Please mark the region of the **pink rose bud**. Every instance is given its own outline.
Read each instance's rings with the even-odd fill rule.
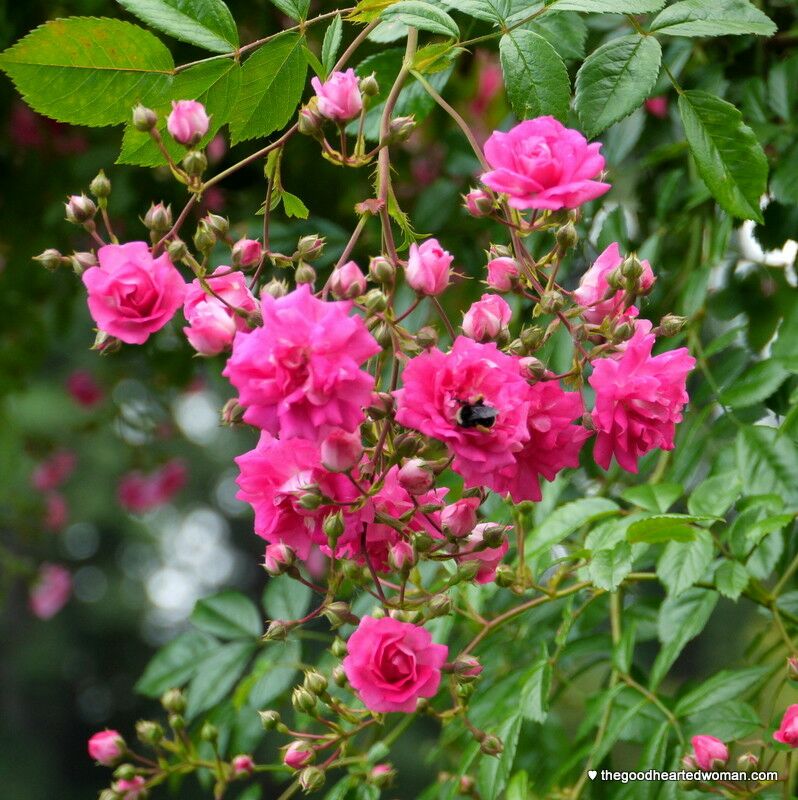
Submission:
[[[408,262],[404,272],[408,283],[416,292],[426,295],[439,295],[445,290],[449,283],[450,277],[450,267],[454,257],[447,251],[442,248],[437,239],[432,238],[423,242],[420,246],[414,243],[410,246]]]
[[[330,288],[334,297],[338,299],[351,299],[360,296],[366,292],[366,278],[358,266],[354,261],[350,260],[333,271],[330,280]]]
[[[209,129],[210,120],[202,103],[192,100],[172,101],[172,109],[167,120],[167,129],[174,139],[181,144],[188,146],[193,145],[200,141]]]
[[[350,432],[335,427],[323,440],[320,447],[322,466],[331,472],[344,472],[355,466],[359,461],[363,451],[362,441],[358,431]]]
[[[453,664],[453,671],[456,676],[464,678],[474,678],[478,676],[482,673],[483,669],[482,665],[476,657],[469,655],[460,655],[455,660]]]
[[[77,224],[82,224],[91,220],[97,212],[96,203],[84,194],[71,196],[65,206],[65,214],[67,221]]]
[[[520,274],[519,266],[513,258],[507,257],[499,257],[489,260],[487,267],[487,282],[490,287],[501,292],[507,292],[512,290]]]
[[[494,200],[485,190],[473,189],[464,197],[465,202],[465,206],[469,214],[475,217],[484,217],[489,215],[492,211],[494,207]]]
[[[415,553],[412,546],[406,540],[398,540],[390,546],[388,554],[388,561],[391,568],[397,572],[401,572],[412,567],[416,561]]]
[[[183,328],[189,342],[199,355],[208,357],[216,355],[230,347],[237,330],[235,320],[228,311],[226,307],[217,301],[213,300],[206,302],[200,302],[192,308],[190,315],[186,314],[189,325]]]
[[[296,770],[300,769],[313,761],[315,754],[314,750],[305,742],[300,740],[296,740],[289,744],[284,753],[283,758],[283,763],[287,766]]]
[[[262,248],[260,242],[257,240],[242,238],[233,245],[232,252],[232,258],[234,266],[247,267],[254,266],[260,262],[262,254]]]
[[[663,119],[668,116],[668,100],[666,96],[656,96],[645,101],[645,108],[650,114],[658,118]]]
[[[786,711],[782,719],[778,730],[774,732],[773,736],[774,740],[788,745],[793,748],[798,747],[798,704],[792,704]]]
[[[112,766],[122,757],[126,749],[124,739],[116,730],[108,729],[96,733],[89,738],[88,743],[88,752],[91,758],[103,766]]]
[[[72,586],[71,575],[67,569],[59,565],[43,563],[29,592],[29,605],[33,614],[40,619],[46,620],[56,615],[66,603],[71,593]]]
[[[43,521],[43,527],[50,531],[57,532],[63,529],[66,525],[69,519],[69,508],[66,499],[60,494],[56,492],[50,492],[46,494],[45,503],[45,515]]]
[[[117,781],[112,784],[112,789],[119,798],[119,800],[139,800],[147,795],[145,777],[137,775],[130,779],[122,779]]]
[[[31,477],[31,484],[37,491],[44,492],[56,489],[64,483],[73,471],[77,462],[77,458],[74,451],[64,449],[55,452],[37,466]]]
[[[441,512],[441,526],[444,532],[456,538],[464,537],[472,532],[477,523],[477,509],[480,504],[479,498],[465,498],[444,507]]]
[[[66,387],[67,391],[74,401],[84,408],[91,408],[103,401],[103,391],[90,372],[83,370],[77,370],[68,377],[66,383]]]
[[[509,526],[505,527],[500,543],[495,547],[484,547],[485,541],[488,535],[493,533],[498,526],[488,523],[479,523],[467,537],[460,541],[459,562],[477,562],[478,566],[474,579],[480,584],[491,582],[495,577],[497,568],[509,548],[509,542],[503,534],[513,529]]]
[[[328,119],[338,121],[347,121],[352,119],[360,113],[363,107],[358,78],[351,67],[344,72],[333,72],[323,84],[316,76],[311,81],[312,86],[316,93],[319,113]]]
[[[281,542],[266,545],[264,559],[264,568],[270,575],[275,576],[281,575],[295,563],[295,554],[292,548]]]
[[[397,474],[399,485],[412,495],[421,495],[431,490],[434,484],[434,476],[424,460],[418,458],[414,458],[407,461],[399,470]]]
[[[383,787],[390,783],[395,776],[395,771],[390,764],[376,764],[371,770],[369,774],[369,782],[377,786]]]
[[[477,341],[486,341],[495,339],[507,327],[512,315],[511,309],[504,299],[495,294],[484,294],[480,301],[473,304],[465,314],[462,325],[463,332],[469,337]]]
[[[725,765],[729,757],[728,748],[722,741],[715,737],[708,735],[699,735],[692,737],[691,741],[696,762],[701,769],[707,771],[716,770]]]
[[[249,775],[253,773],[255,765],[251,756],[243,754],[233,758],[232,763],[233,772],[236,776]]]

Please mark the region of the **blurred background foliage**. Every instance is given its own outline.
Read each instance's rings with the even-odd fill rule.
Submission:
[[[252,535],[249,511],[234,499],[234,456],[252,446],[252,434],[219,427],[218,412],[230,391],[219,375],[221,362],[193,358],[176,322],[141,348],[129,347],[107,358],[90,351],[92,332],[81,283],[66,269],[49,274],[30,258],[50,246],[66,252],[89,249],[91,242],[63,223],[63,201],[104,168],[113,182],[110,211],[122,237],[146,238],[141,221],[151,199],[182,208],[182,190],[162,171],[114,165],[121,142],[121,129],[76,129],[48,121],[28,110],[6,79],[0,82],[0,583],[2,598],[0,670],[0,794],[8,798],[82,800],[106,784],[106,773],[93,767],[84,750],[88,734],[107,725],[130,732],[137,717],[154,714],[156,703],[134,693],[133,686],[155,649],[184,629],[195,601],[222,587],[235,586],[257,599],[266,581],[258,566],[262,542]],[[664,77],[653,93],[664,98],[664,107],[640,109],[602,134],[613,189],[594,217],[587,212],[565,282],[569,287],[611,240],[651,261],[659,280],[642,313],[653,318],[672,311],[690,319],[684,339],[702,361],[691,385],[692,400],[673,458],[648,458],[643,473],[690,490],[709,476],[734,474],[741,482],[756,481],[761,494],[790,494],[776,482],[768,485],[760,462],[746,475],[734,447],[740,426],[763,420],[798,438],[795,406],[798,320],[795,263],[798,222],[798,54],[798,10],[791,0],[758,3],[780,28],[773,38],[670,39],[663,58],[682,85],[718,93],[739,108],[765,147],[771,166],[770,194],[763,225],[739,224],[718,209],[689,159],[672,89]],[[438,235],[466,277],[446,300],[457,312],[482,293],[483,252],[499,231],[464,214],[458,197],[470,187],[478,166],[460,132],[437,109],[397,155],[397,192],[417,231]],[[316,231],[327,236],[326,266],[340,253],[353,223],[352,207],[369,193],[366,172],[343,174],[320,157],[314,141],[295,138],[283,162],[283,182],[310,207],[309,222],[275,222],[275,248],[289,250],[300,233]],[[704,635],[686,648],[672,674],[693,681],[745,660],[747,650],[770,633],[752,606],[723,600]],[[517,764],[546,784],[569,766],[570,740],[599,684],[588,671],[562,687],[556,723],[525,726]],[[494,49],[490,43],[459,58],[444,91],[481,137],[510,120]],[[0,6],[0,46],[6,47],[46,19],[75,15],[125,16],[112,0],[9,0]],[[171,502],[145,515],[129,515],[118,503],[119,478],[133,469],[149,472],[175,457],[188,465],[188,483]],[[230,217],[237,233],[258,233],[264,181],[256,164],[204,198],[208,208]],[[540,26],[574,71],[585,55],[617,32],[619,16],[565,14],[557,25]],[[46,622],[31,615],[26,595],[37,566],[43,561],[63,563],[73,572],[74,595],[62,612]],[[559,503],[588,494],[619,496],[630,477],[586,467],[551,486],[534,517],[541,523]],[[41,460],[66,447],[77,454],[77,465],[61,491],[67,519],[49,520],[46,497],[31,487],[31,474]],[[392,795],[412,799],[436,774],[441,762],[419,763],[429,731],[422,726],[416,739],[400,741],[394,760],[404,777]],[[229,0],[245,43],[287,23],[266,0]],[[652,587],[628,613],[637,623],[640,661],[653,661],[660,590]],[[558,627],[563,608],[556,604],[511,631],[535,653]],[[607,610],[597,602],[581,620],[587,664],[606,657],[608,632],[599,632]],[[103,399],[85,408],[68,392],[67,381],[77,371],[90,373]],[[790,560],[797,550],[788,528],[773,541],[767,573]],[[356,248],[361,263],[380,246],[375,225]],[[628,738],[639,743],[650,737],[653,723],[641,714]],[[216,169],[233,162],[251,149],[245,143],[217,157]],[[190,46],[169,41],[177,63],[199,57]],[[486,655],[486,671],[508,669],[498,647]],[[485,718],[495,714],[502,683],[482,704]],[[486,24],[463,18],[463,37],[486,32]],[[553,343],[553,368],[567,364],[568,348]],[[247,746],[262,734],[246,728],[236,733]],[[388,45],[371,41],[362,55],[382,53]],[[328,9],[314,1],[311,15]],[[310,35],[318,47],[321,29]]]

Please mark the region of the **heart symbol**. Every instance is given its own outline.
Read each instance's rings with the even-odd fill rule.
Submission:
[[[588,771],[588,775],[592,781],[595,778],[597,774],[597,770],[593,769]]]

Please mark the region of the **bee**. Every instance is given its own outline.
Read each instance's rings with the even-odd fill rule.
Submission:
[[[474,403],[462,403],[458,409],[455,416],[456,421],[459,426],[465,428],[473,428],[480,427],[486,429],[491,428],[494,424],[498,415],[497,409],[485,405],[483,400],[479,399]]]

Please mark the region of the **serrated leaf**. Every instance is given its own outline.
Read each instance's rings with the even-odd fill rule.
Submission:
[[[119,4],[142,21],[154,28],[168,34],[181,41],[185,41],[208,50],[222,53],[234,50],[239,46],[239,39],[235,21],[228,7],[222,0],[116,0]]]
[[[770,667],[763,667],[753,667],[732,671],[724,670],[704,681],[697,687],[683,696],[676,704],[674,708],[674,713],[678,718],[707,710],[718,704],[735,698],[739,699],[756,686],[767,676]]]
[[[196,627],[224,639],[230,639],[246,637],[259,637],[262,632],[261,616],[255,606],[249,599],[239,592],[228,590],[198,601],[189,619]]]
[[[625,488],[621,494],[622,499],[648,511],[664,513],[680,498],[684,490],[681,485],[672,483],[656,483]]]
[[[551,115],[563,121],[567,117],[570,100],[570,84],[567,69],[559,54],[546,39],[530,30],[516,30],[502,36],[500,44],[501,65],[508,97],[514,112],[520,120],[545,115]]]
[[[334,17],[326,30],[323,40],[321,54],[321,61],[328,73],[331,71],[336,61],[342,39],[343,24],[340,13]]]
[[[306,19],[308,12],[310,0],[271,0],[274,5],[281,11],[293,20],[298,21]]]
[[[549,693],[551,682],[552,670],[546,645],[541,643],[539,656],[533,661],[531,666],[524,674],[519,682],[521,687],[520,704],[521,712],[524,718],[538,722],[544,722],[548,714],[549,700]]]
[[[233,143],[264,136],[283,127],[293,115],[301,98],[304,87],[307,63],[302,47],[304,38],[294,33],[285,33],[265,44],[251,55],[243,65],[241,85],[238,100],[230,121],[230,129]]]
[[[666,586],[670,595],[679,595],[699,580],[712,561],[714,549],[713,540],[707,531],[696,529],[694,540],[689,542],[672,541],[666,547],[657,564],[657,575]]]
[[[739,110],[724,100],[702,91],[692,90],[680,94],[678,105],[690,149],[702,178],[719,204],[731,215],[741,218],[762,221],[762,215],[759,207],[760,199],[766,190],[768,169],[767,159],[754,133],[743,121]]]
[[[593,554],[588,569],[589,576],[594,585],[607,591],[615,591],[632,569],[632,555],[631,548],[628,542],[622,540],[611,549],[599,550]]]
[[[788,372],[780,362],[774,359],[768,359],[755,364],[748,369],[728,387],[721,394],[721,402],[728,407],[735,409],[744,408],[762,402],[775,393],[788,376]]]
[[[263,594],[262,603],[263,609],[270,620],[292,620],[301,618],[305,613],[310,602],[311,590],[303,584],[298,583],[287,576],[282,576],[269,580]]]
[[[479,767],[478,784],[479,792],[483,800],[496,800],[501,794],[507,783],[515,757],[522,722],[523,718],[519,710],[508,718],[503,720],[496,731],[504,746],[503,750],[497,757],[482,756]]]
[[[778,28],[767,15],[746,0],[713,0],[709,3],[704,0],[682,0],[664,9],[651,23],[651,31],[675,36],[696,37],[706,37],[728,35],[753,35],[772,36]]]
[[[153,34],[133,24],[114,19],[74,17],[53,20],[37,28],[0,55],[0,68],[7,73],[28,104],[36,111],[59,121],[77,125],[96,126],[114,125],[129,120],[134,105],[139,102],[148,105],[157,104],[169,88],[174,70],[171,53]]]
[[[724,561],[717,570],[715,574],[715,584],[719,593],[728,598],[736,601],[747,586],[750,579],[750,576],[745,566],[737,561]]]
[[[713,735],[725,741],[734,741],[748,737],[761,727],[761,722],[757,713],[749,704],[738,700],[730,700],[704,709],[693,716],[688,716],[684,723],[687,738],[711,730]]]
[[[301,199],[297,196],[289,192],[282,190],[281,197],[284,211],[287,216],[292,218],[307,219],[309,215],[309,210]]]
[[[418,29],[458,39],[459,33],[458,26],[449,14],[432,4],[421,0],[399,0],[401,1],[384,9],[380,15],[383,20],[399,22]]]
[[[575,89],[575,107],[584,131],[589,137],[593,137],[612,124],[628,116],[646,100],[657,80],[662,56],[660,44],[654,37],[635,34],[612,40],[598,48],[584,61],[577,74]]]
[[[239,641],[222,645],[205,658],[200,664],[188,688],[186,716],[189,720],[220,702],[230,692],[245,668],[256,647],[256,643],[249,641]]]
[[[143,674],[134,687],[136,691],[148,697],[158,697],[168,689],[180,687],[193,676],[203,659],[218,646],[218,642],[210,636],[196,631],[189,631],[174,639],[157,652],[148,664]]]
[[[670,541],[681,542],[693,541],[696,537],[696,528],[691,525],[695,522],[710,520],[714,517],[671,513],[651,516],[633,523],[629,527],[627,531],[627,538],[630,543],[639,543],[656,544]]]
[[[739,474],[745,476],[744,490],[748,495],[763,494],[774,492],[778,493],[793,505],[798,504],[798,447],[788,436],[780,436],[778,430],[763,426],[746,426],[738,433],[736,445],[738,470]]]
[[[450,8],[470,16],[489,22],[496,24],[506,22],[512,6],[510,0],[444,0],[444,4]]]
[[[292,639],[285,642],[275,642],[271,644],[258,656],[253,667],[251,676],[253,680],[248,695],[248,702],[256,708],[265,708],[291,686],[298,670],[301,659],[301,648],[299,640]]]
[[[550,43],[563,59],[583,59],[585,55],[585,44],[587,36],[587,25],[583,18],[576,12],[563,12],[552,14],[546,14],[528,23],[524,27],[542,36]]]
[[[665,4],[665,0],[552,0],[551,7],[559,11],[571,10],[589,13],[604,13],[633,14],[654,12],[660,10]]]
[[[691,514],[702,516],[721,517],[731,507],[739,496],[741,491],[740,482],[736,473],[732,472],[710,477],[705,480],[694,489],[688,500],[688,509]]]

